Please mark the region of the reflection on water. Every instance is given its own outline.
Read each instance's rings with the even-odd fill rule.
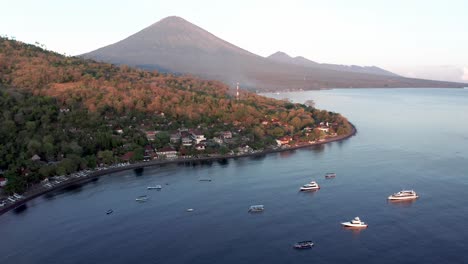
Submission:
[[[305,149],[310,150],[317,153],[322,153],[325,149],[325,144],[322,144],[318,145],[314,145],[307,148]]]
[[[400,207],[411,207],[412,204],[416,202],[416,199],[411,199],[413,200],[387,200],[387,204],[389,204],[393,206]]]
[[[137,176],[142,176],[144,171],[144,168],[142,167],[140,168],[138,168],[134,169],[134,174]]]
[[[55,192],[49,192],[47,193],[43,196],[43,197],[48,200],[51,200],[55,199]]]
[[[227,166],[229,164],[229,160],[227,159],[220,159],[216,161],[219,163],[217,164],[220,164],[222,166]]]
[[[319,189],[315,189],[313,190],[302,191],[300,190],[297,192],[301,195],[314,196],[317,192],[318,194]]]
[[[352,233],[354,238],[354,236],[356,236],[360,235],[360,233],[365,231],[366,230],[368,229],[366,228],[361,228],[351,227],[347,227],[343,226],[342,229],[346,230],[348,232]]]
[[[13,209],[13,213],[18,214],[24,213],[24,211],[26,211],[28,207],[27,204],[23,204]]]
[[[255,155],[250,157],[251,160],[255,160],[259,161],[264,159],[266,158],[266,154],[258,154],[260,155]]]
[[[296,151],[297,150],[288,150],[290,151],[285,151],[279,152],[279,156],[282,158],[289,158],[293,156]]]
[[[82,190],[83,185],[81,184],[74,184],[67,186],[67,187],[63,189],[68,192],[81,192]]]
[[[213,164],[213,160],[204,160],[200,161],[200,163],[202,166],[206,166],[211,167]]]

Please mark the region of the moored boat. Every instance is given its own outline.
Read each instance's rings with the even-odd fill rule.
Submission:
[[[201,181],[211,182],[213,180],[210,178],[202,178],[198,180]]]
[[[302,242],[298,242],[294,244],[294,248],[297,249],[307,249],[312,248],[313,245],[314,247],[314,243],[311,241],[300,241]]]
[[[361,221],[359,217],[355,217],[354,219],[348,222],[342,222],[341,224],[346,227],[361,228],[365,228],[369,225],[368,224],[362,221]]]
[[[157,190],[161,190],[162,188],[162,186],[160,185],[157,185],[153,186],[148,186],[147,189],[150,190],[156,189]]]
[[[144,202],[148,200],[148,199],[147,195],[144,195],[137,197],[135,200],[139,202]]]
[[[306,184],[301,187],[300,186],[300,191],[305,191],[316,190],[320,189],[320,186],[314,181],[309,182],[311,183]]]
[[[389,196],[388,199],[389,200],[410,200],[415,199],[419,197],[415,191],[413,190],[403,190]]]
[[[264,211],[264,205],[253,205],[249,208],[248,212],[260,212]]]

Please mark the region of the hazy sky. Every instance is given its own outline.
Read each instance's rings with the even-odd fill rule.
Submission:
[[[239,0],[235,1],[197,0],[190,1],[172,0],[81,0],[77,1],[55,0],[0,0],[1,11],[0,20],[0,35],[14,36],[18,40],[33,43],[37,41],[46,45],[48,49],[72,55],[81,54],[118,41],[168,16],[177,15],[236,45],[264,57],[279,50],[294,56],[300,55],[315,61],[341,64],[376,65],[406,76],[459,81],[468,81],[468,0],[324,0],[320,1],[304,0],[275,1],[271,0]]]

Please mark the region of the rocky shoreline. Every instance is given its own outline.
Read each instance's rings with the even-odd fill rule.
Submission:
[[[109,168],[91,172],[86,177],[71,178],[50,188],[43,187],[42,185],[38,186],[27,191],[23,194],[23,198],[13,203],[8,204],[0,208],[0,215],[1,215],[15,208],[17,208],[23,205],[27,202],[35,198],[50,192],[66,188],[78,184],[82,184],[93,180],[101,176],[113,173],[132,169],[136,169],[167,164],[187,163],[209,161],[255,156],[259,156],[271,153],[282,152],[324,144],[344,140],[354,136],[358,131],[352,123],[352,130],[349,134],[326,139],[322,141],[318,142],[292,146],[290,147],[267,150],[260,152],[237,155],[225,155],[196,158],[182,158],[167,160],[156,160],[145,162],[140,162],[120,167]]]

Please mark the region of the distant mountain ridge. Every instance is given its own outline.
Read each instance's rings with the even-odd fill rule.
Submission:
[[[313,89],[359,87],[462,87],[464,84],[414,79],[401,77],[376,67],[370,67],[348,66],[316,63],[301,57],[288,59],[289,55],[285,54],[279,54],[265,58],[238,47],[179,17],[172,16],[164,19],[118,42],[82,55],[83,57],[102,61],[139,67],[149,70],[155,69],[168,72],[193,74],[205,78],[220,80],[233,87],[238,81],[243,88],[260,91],[308,90]]]
[[[342,65],[322,63],[318,63],[301,56],[293,57],[290,56],[284,52],[279,51],[275,53],[267,57],[267,58],[272,60],[290,64],[299,65],[306,67],[317,68],[329,69],[339,71],[345,71],[361,73],[372,74],[384,75],[391,76],[399,76],[399,75],[375,66],[368,66],[346,65]]]

